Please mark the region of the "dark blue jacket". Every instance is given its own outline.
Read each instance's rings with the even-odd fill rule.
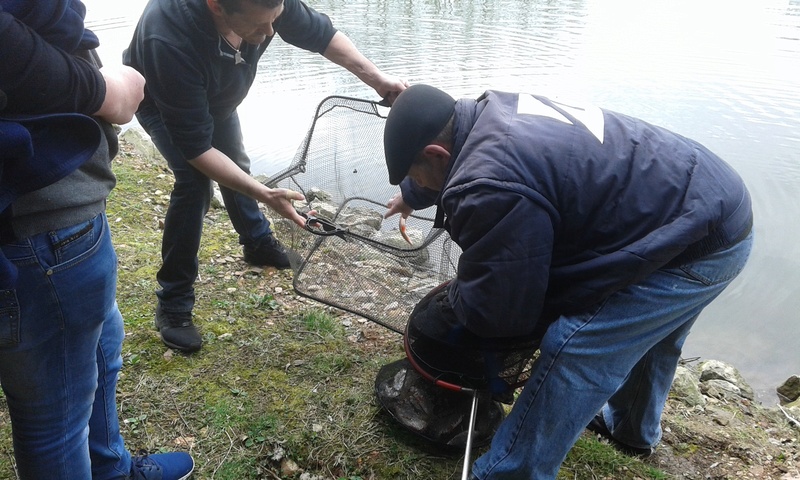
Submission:
[[[86,51],[96,48],[99,43],[96,36],[82,25],[86,7],[78,0],[0,0],[0,90],[5,92],[7,99],[5,113],[52,113],[75,112],[91,115],[99,109],[105,96],[105,82],[98,70],[89,62],[75,55],[78,51]]]
[[[0,0],[0,98],[0,226],[0,239],[14,238],[12,204],[19,196],[50,186],[65,177],[91,158],[101,143],[101,128],[93,119],[85,115],[97,112],[105,96],[105,83],[97,68],[78,54],[84,54],[98,45],[97,37],[83,26],[85,7],[78,0]],[[17,270],[0,253],[0,290],[13,289]],[[58,211],[72,205],[60,204],[54,194],[49,196],[49,210]]]
[[[446,216],[445,227],[463,251],[449,296],[457,317],[474,333],[487,337],[504,337],[540,333],[560,314],[582,311],[667,264],[687,261],[739,240],[750,231],[752,220],[750,197],[740,177],[729,165],[694,141],[635,118],[596,108],[579,108],[531,95],[488,91],[477,100],[463,99],[456,102],[454,149],[445,186],[436,200]],[[418,208],[432,204],[413,195],[404,184],[404,192]]]
[[[222,40],[215,27],[206,0],[150,0],[141,17],[130,45],[123,55],[123,63],[137,69],[146,79],[145,98],[140,107],[139,113],[146,115],[159,114],[173,142],[188,161],[211,149],[215,120],[227,119],[246,96],[258,70],[258,61],[270,43],[271,37],[259,45],[242,44],[241,53],[245,63],[235,65],[231,48]],[[328,17],[313,10],[298,0],[284,0],[284,10],[273,26],[278,35],[288,43],[313,52],[323,53],[336,31]]]

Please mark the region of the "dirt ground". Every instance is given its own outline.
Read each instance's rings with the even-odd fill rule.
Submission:
[[[798,442],[800,429],[791,426],[790,420],[777,408],[766,408],[743,400],[737,404],[710,401],[703,409],[688,409],[681,402],[670,400],[662,418],[663,438],[655,453],[647,462],[681,479],[779,479],[783,480],[800,479],[800,449]]]

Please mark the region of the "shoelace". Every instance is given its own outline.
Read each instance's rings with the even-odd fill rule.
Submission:
[[[168,326],[174,328],[179,327],[183,327],[188,326],[192,324],[192,317],[191,312],[170,312],[163,315],[167,321]]]
[[[146,456],[133,457],[131,460],[131,480],[149,480],[151,473],[159,471],[162,468],[153,460],[145,455]]]

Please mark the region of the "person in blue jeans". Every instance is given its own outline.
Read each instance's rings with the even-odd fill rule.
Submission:
[[[281,189],[269,189],[250,176],[250,160],[245,151],[237,110],[266,61],[263,56],[276,34],[289,44],[321,55],[351,72],[389,101],[407,86],[404,81],[384,74],[355,47],[348,37],[334,28],[330,19],[299,0],[151,0],[144,9],[128,49],[123,53],[123,63],[137,68],[147,80],[146,96],[137,114],[138,120],[168,164],[175,178],[165,219],[162,240],[162,264],[156,276],[158,284],[155,324],[165,345],[184,352],[194,352],[202,347],[202,338],[191,316],[195,301],[194,283],[198,274],[198,254],[204,219],[212,197],[212,180],[219,184],[225,207],[242,244],[244,261],[252,265],[288,269],[291,263],[283,247],[272,233],[270,224],[260,209],[258,201],[302,226],[303,221],[289,201],[304,198],[299,193]],[[280,116],[282,112],[266,107],[264,115]]]
[[[443,358],[451,361],[460,351],[483,352],[481,345],[522,344],[539,349],[520,395],[494,435],[490,449],[472,464],[472,479],[554,479],[566,455],[586,427],[610,440],[617,448],[631,455],[649,456],[661,439],[660,419],[685,340],[698,316],[744,268],[753,242],[751,198],[741,178],[729,165],[697,142],[636,118],[607,110],[555,101],[539,95],[488,90],[476,99],[456,99],[429,85],[413,85],[399,95],[388,114],[384,132],[384,146],[390,182],[401,190],[389,203],[386,217],[436,205],[436,226],[445,228],[462,250],[456,276],[444,291],[411,318],[424,329],[416,341],[435,346],[430,357],[420,359],[430,366]],[[490,378],[497,372],[453,372]],[[506,394],[499,382],[490,382],[496,396]],[[487,362],[463,361],[464,365],[493,365]]]
[[[116,301],[117,261],[105,213],[106,198],[116,182],[110,164],[117,151],[117,136],[112,124],[129,122],[143,97],[144,78],[130,67],[102,68],[94,51],[99,42],[96,36],[84,27],[85,6],[78,0],[0,1],[0,127],[0,333],[0,379],[11,422],[18,479],[176,480],[189,478],[194,468],[193,458],[185,451],[133,457],[124,445],[116,409],[116,384],[122,364],[123,320]]]

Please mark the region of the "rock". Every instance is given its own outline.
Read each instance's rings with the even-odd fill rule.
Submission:
[[[285,458],[281,460],[280,468],[281,466],[281,472],[284,476],[288,476],[290,477],[296,475],[300,471],[300,467],[292,460],[288,458]]]
[[[217,183],[212,181],[212,191],[213,193],[210,204],[211,208],[217,209],[224,208],[224,201],[221,192]]]
[[[776,390],[778,394],[780,402],[782,405],[794,402],[800,398],[800,376],[794,375],[789,378],[780,386]]]
[[[120,139],[130,144],[133,148],[133,150],[139,153],[146,159],[148,163],[166,165],[166,161],[157,149],[146,132],[141,127],[135,126],[127,129],[120,135]]]
[[[731,421],[735,419],[736,413],[732,412],[719,408],[710,407],[706,409],[705,414],[711,418],[713,422],[721,426],[727,426],[731,424]]]
[[[679,364],[677,368],[673,381],[671,391],[671,395],[682,402],[691,407],[706,405],[706,399],[702,394],[699,387],[699,376],[689,368]]]
[[[309,202],[316,200],[324,202],[331,202],[332,198],[331,194],[317,187],[311,187],[306,193],[306,197]]]
[[[257,174],[259,175],[253,175],[254,178],[260,183],[266,185],[268,185],[272,178],[267,175],[261,174]]]
[[[312,474],[311,474],[307,472],[303,472],[300,476],[300,480],[325,480],[325,477]]]
[[[413,246],[409,245],[402,237],[398,230],[377,232],[379,233],[373,239],[381,243],[395,248],[399,250],[394,257],[403,262],[407,262],[414,265],[424,265],[430,260],[430,254],[427,248],[417,250],[418,246],[424,241],[424,236],[422,232],[417,230],[407,230],[408,237],[413,241]]]
[[[743,392],[739,387],[729,382],[722,380],[713,379],[700,383],[700,389],[706,396],[721,399],[729,400],[735,402],[739,400]]]
[[[368,227],[370,231],[363,231],[357,233],[360,235],[370,237],[376,233],[381,227],[383,220],[382,214],[378,211],[363,207],[353,207],[347,206],[341,210],[339,205],[321,200],[328,197],[318,192],[312,201],[310,201],[310,207],[317,211],[317,216],[332,221],[337,225],[343,228],[352,230],[355,226],[361,226]]]
[[[702,384],[706,382],[715,381],[719,381],[729,383],[734,389],[717,383],[714,388],[724,390],[730,393],[737,391],[739,395],[750,400],[754,400],[755,396],[753,389],[748,385],[737,369],[727,363],[715,360],[709,360],[699,364],[700,373],[701,391],[704,391]]]
[[[358,225],[370,227],[374,232],[380,229],[383,221],[383,217],[381,213],[374,210],[362,207],[348,207],[340,211],[336,219],[336,223],[344,228],[352,228]]]
[[[311,208],[317,211],[317,216],[323,218],[331,220],[334,218],[338,209],[338,206],[332,203],[321,201],[319,197],[318,197],[313,200],[309,200]]]
[[[349,232],[356,235],[367,238],[371,238],[376,234],[376,230],[373,226],[366,223],[355,223],[349,226],[345,224],[340,225],[344,228]]]

